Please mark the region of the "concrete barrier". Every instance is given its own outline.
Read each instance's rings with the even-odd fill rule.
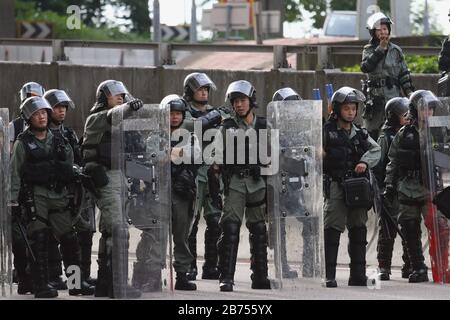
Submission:
[[[34,81],[41,83],[46,89],[57,88],[66,90],[77,106],[77,110],[68,114],[67,124],[75,129],[78,134],[82,133],[85,120],[95,100],[95,92],[99,83],[108,79],[122,80],[133,95],[140,98],[146,103],[159,103],[165,95],[174,93],[182,94],[183,90],[182,84],[185,76],[194,71],[173,68],[90,66],[61,63],[34,63],[0,62],[0,101],[1,107],[8,107],[12,118],[18,115],[19,100],[18,91],[25,82]],[[274,92],[281,87],[290,86],[297,90],[304,99],[312,99],[312,88],[321,88],[322,98],[325,98],[325,83],[332,83],[335,89],[345,85],[360,88],[360,80],[365,79],[365,75],[361,73],[352,73],[316,71],[298,71],[290,69],[281,70],[259,71],[197,70],[208,73],[212,80],[216,83],[218,90],[211,94],[211,105],[223,105],[225,92],[229,83],[236,80],[245,79],[253,83],[256,89],[259,108],[256,112],[261,115],[265,113],[267,104],[271,99]],[[416,88],[425,89],[436,91],[439,74],[421,75],[414,74],[413,79]],[[324,101],[323,110],[325,116],[326,110],[326,104]]]

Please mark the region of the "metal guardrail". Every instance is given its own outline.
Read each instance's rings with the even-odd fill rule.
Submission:
[[[155,66],[172,65],[176,63],[171,52],[176,51],[228,52],[273,53],[273,69],[288,68],[287,54],[300,54],[305,60],[308,55],[317,55],[318,66],[324,66],[329,65],[333,60],[333,56],[352,55],[362,55],[362,46],[333,44],[297,45],[292,46],[286,45],[260,45],[238,44],[195,44],[173,43],[139,42],[106,41],[74,40],[60,40],[8,39],[0,38],[0,45],[29,46],[34,46],[53,47],[53,53],[52,61],[63,61],[67,60],[64,49],[66,48],[98,48],[121,49],[136,49],[153,50],[155,54]],[[437,56],[442,48],[438,47],[430,47],[406,46],[402,48],[405,54],[413,54],[427,56]]]

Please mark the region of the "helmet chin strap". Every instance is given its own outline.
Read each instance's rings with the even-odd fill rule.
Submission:
[[[248,111],[245,115],[242,116],[238,115],[240,118],[244,119],[249,115],[253,108],[251,105]]]
[[[54,124],[58,126],[59,126],[64,122],[62,121],[58,121],[50,117],[50,121]]]
[[[208,104],[208,100],[204,101],[200,101],[196,100],[193,98],[192,97],[192,101],[197,104],[202,105],[203,105],[203,106]]]
[[[35,131],[39,132],[43,132],[47,130],[47,127],[39,127],[41,128],[32,127],[32,130]]]

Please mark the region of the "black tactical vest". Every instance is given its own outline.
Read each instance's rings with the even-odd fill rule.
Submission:
[[[326,155],[323,161],[323,167],[324,173],[335,179],[342,179],[348,171],[353,171],[358,162],[360,162],[361,158],[370,148],[370,144],[368,140],[369,135],[366,129],[361,129],[357,131],[355,136],[350,140],[345,130],[337,130],[337,121],[327,121],[324,126],[324,147]]]
[[[420,147],[419,134],[416,128],[412,125],[408,125],[403,128],[399,134],[399,147],[397,157],[398,162],[401,170],[409,170],[413,171],[420,170],[421,165],[420,154]]]
[[[84,164],[82,157],[79,143],[77,138],[73,129],[63,126],[63,134],[72,148],[74,156],[74,163],[80,166],[83,166]]]
[[[29,131],[26,131],[18,136],[18,140],[22,141],[25,149],[25,161],[21,169],[21,177],[26,183],[44,186],[50,189],[57,187],[58,182],[63,183],[72,179],[72,175],[68,174],[62,170],[72,166],[64,163],[67,159],[65,149],[68,142],[59,131],[54,133],[53,132],[52,147],[51,152],[48,152],[37,144],[33,136]]]

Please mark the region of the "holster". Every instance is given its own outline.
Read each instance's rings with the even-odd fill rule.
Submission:
[[[85,174],[90,176],[94,184],[95,188],[100,188],[105,186],[109,183],[109,179],[106,173],[106,171],[104,167],[100,165],[96,165],[96,166],[89,167],[85,167]]]

